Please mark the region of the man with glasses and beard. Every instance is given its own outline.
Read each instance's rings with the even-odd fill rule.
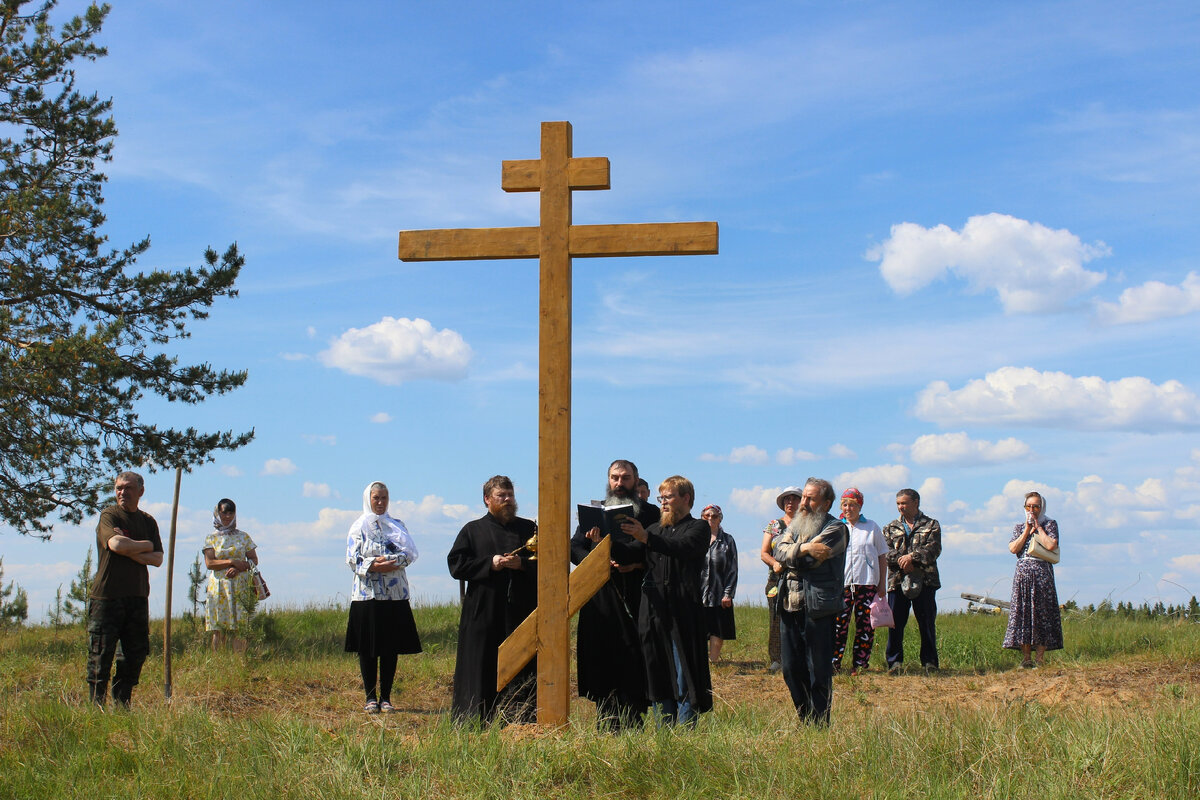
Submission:
[[[779,584],[778,605],[781,631],[782,673],[800,719],[820,725],[829,724],[833,682],[832,654],[834,617],[842,610],[845,553],[849,534],[845,523],[828,513],[835,499],[833,486],[827,481],[810,477],[802,490],[799,509],[776,545],[775,558],[784,568]]]
[[[637,633],[637,622],[642,596],[641,588],[645,569],[645,545],[621,530],[612,535],[610,579],[579,612],[577,640],[577,670],[579,694],[596,703],[598,729],[614,732],[640,724],[647,705],[641,650]],[[618,459],[610,464],[604,506],[632,505],[634,516],[644,528],[659,521],[659,509],[643,502],[636,492],[638,472],[632,461]],[[601,531],[594,527],[586,531],[580,525],[571,540],[571,561],[578,565],[601,540]]]
[[[691,516],[695,493],[693,483],[678,474],[660,483],[661,520],[646,529],[639,521],[625,520],[621,529],[646,547],[646,570],[638,628],[646,675],[648,700],[657,705],[663,725],[694,725],[699,714],[712,708],[712,695],[705,620],[702,602],[701,577],[710,539],[709,525]]]
[[[488,722],[498,715],[506,722],[534,722],[536,718],[536,657],[499,693],[495,690],[499,644],[537,607],[537,563],[523,546],[537,532],[535,522],[518,516],[513,484],[507,476],[496,475],[482,486],[486,515],[463,526],[446,558],[452,577],[468,583],[461,609],[451,714],[457,722]]]

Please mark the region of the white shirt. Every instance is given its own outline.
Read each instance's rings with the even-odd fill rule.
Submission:
[[[847,586],[856,585],[879,585],[879,558],[891,551],[878,524],[861,516],[856,524],[851,524],[848,520],[844,520],[850,532],[845,568],[844,582]]]

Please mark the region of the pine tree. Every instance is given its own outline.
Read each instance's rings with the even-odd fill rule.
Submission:
[[[0,520],[22,533],[48,537],[52,526],[44,520],[54,513],[73,524],[98,509],[116,471],[129,465],[187,466],[211,461],[213,451],[244,446],[254,434],[161,428],[140,418],[137,404],[146,393],[191,405],[242,386],[247,373],[216,370],[208,364],[180,365],[167,346],[189,335],[187,322],[205,319],[215,299],[232,296],[243,259],[233,245],[221,256],[210,248],[198,269],[136,271],[135,262],[150,246],[147,238],[122,249],[110,249],[101,230],[104,176],[97,166],[110,159],[116,132],[111,101],[76,89],[75,61],[93,61],[107,52],[94,42],[110,7],[94,5],[56,29],[49,19],[57,0],[0,0],[0,419]]]
[[[6,588],[3,583],[3,557],[0,557],[0,628],[22,626],[28,617],[28,599],[25,590],[14,582],[10,582]]]
[[[1196,597],[1194,594],[1190,599],[1186,613],[1188,618],[1193,621],[1200,621],[1200,602],[1198,602]]]
[[[65,598],[63,596],[61,583],[57,588],[54,603],[49,610],[49,622],[56,629],[63,626],[68,623],[69,619]]]
[[[67,595],[62,602],[65,619],[74,622],[82,621],[87,615],[87,604],[90,593],[93,577],[93,556],[91,547],[89,546],[85,560],[80,570],[72,581]]]
[[[202,592],[202,586],[205,576],[200,555],[197,555],[192,565],[188,574],[189,581],[188,598],[192,605],[192,614],[193,618],[198,617],[198,608]]]

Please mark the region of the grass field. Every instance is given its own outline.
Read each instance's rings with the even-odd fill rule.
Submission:
[[[346,613],[338,608],[282,610],[260,616],[247,654],[209,653],[202,633],[186,621],[174,622],[172,700],[164,700],[161,620],[152,629],[152,655],[129,712],[103,712],[85,704],[83,627],[23,629],[0,634],[0,798],[361,798],[365,797],[650,798],[1188,798],[1200,797],[1200,625],[1185,622],[1072,616],[1064,620],[1067,649],[1050,654],[1047,669],[1016,670],[1017,654],[1000,650],[1003,616],[947,614],[938,620],[942,670],[938,676],[881,674],[882,644],[878,644],[871,673],[836,678],[832,727],[820,731],[798,725],[781,678],[764,672],[766,609],[738,608],[738,640],[726,644],[725,661],[713,669],[716,708],[693,730],[653,730],[613,736],[595,733],[592,704],[575,699],[569,728],[550,732],[530,725],[465,731],[447,721],[458,608],[439,605],[415,610],[426,653],[401,659],[393,716],[364,716],[355,658],[340,651]],[[915,655],[915,629],[906,645]]]

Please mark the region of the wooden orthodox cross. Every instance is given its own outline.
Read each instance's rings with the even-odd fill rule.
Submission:
[[[399,236],[399,258],[404,261],[537,258],[540,264],[538,514],[538,607],[500,648],[497,687],[502,687],[537,654],[537,720],[542,725],[564,725],[569,717],[569,618],[609,579],[609,541],[602,542],[568,578],[570,525],[572,257],[717,254],[719,229],[716,222],[585,225],[572,225],[572,191],[610,189],[609,161],[606,157],[572,158],[572,130],[569,122],[542,122],[540,159],[502,161],[502,189],[511,192],[540,191],[540,226],[530,227],[402,231]]]

